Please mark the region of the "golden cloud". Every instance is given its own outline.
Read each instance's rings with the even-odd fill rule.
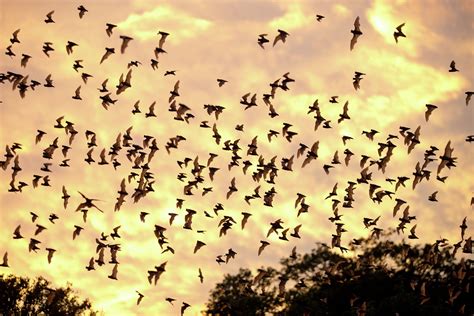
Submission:
[[[120,28],[133,34],[141,40],[148,40],[156,38],[158,31],[174,30],[173,33],[173,42],[178,43],[209,29],[214,24],[210,21],[192,16],[185,12],[176,9],[169,5],[160,5],[153,9],[140,14],[130,14],[125,20],[118,23]]]

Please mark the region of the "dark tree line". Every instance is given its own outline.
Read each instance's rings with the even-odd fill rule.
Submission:
[[[427,315],[431,316],[464,315],[474,315],[473,260],[469,258],[455,259],[455,250],[444,240],[439,240],[432,244],[410,246],[404,242],[398,243],[390,240],[386,236],[381,239],[365,239],[353,240],[349,249],[354,252],[354,256],[346,257],[336,253],[325,244],[320,244],[308,254],[298,254],[294,252],[287,258],[280,259],[281,266],[279,270],[269,267],[260,269],[253,275],[249,269],[241,269],[237,275],[225,275],[224,279],[211,291],[206,312],[211,315],[264,315],[269,313],[276,315],[332,315],[336,316],[351,315]]]
[[[0,275],[0,315],[10,316],[11,315],[38,315],[42,313],[45,315],[81,315],[86,313],[94,316],[95,314],[88,299],[82,301],[75,293],[71,286],[57,288],[53,288],[48,280],[41,277],[33,280],[25,277],[20,277],[12,275]]]

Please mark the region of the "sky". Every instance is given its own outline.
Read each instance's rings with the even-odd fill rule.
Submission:
[[[338,183],[338,199],[342,201],[348,181],[359,179],[361,154],[377,160],[378,143],[385,142],[389,134],[396,135],[394,151],[384,173],[374,164],[368,169],[380,190],[396,191],[386,178],[409,177],[406,187],[400,187],[392,199],[385,197],[377,204],[368,197],[369,184],[356,184],[353,208],[338,207],[346,230],[340,244],[346,247],[353,238],[368,237],[372,232],[364,227],[363,219],[380,217],[376,226],[385,230],[397,227],[399,215],[391,216],[396,197],[405,200],[416,218],[398,238],[408,243],[430,243],[445,237],[452,245],[460,240],[460,223],[467,216],[467,236],[472,236],[474,149],[465,137],[474,134],[474,100],[466,106],[466,91],[474,91],[473,43],[474,5],[472,1],[185,1],[69,1],[0,1],[0,46],[5,52],[16,29],[19,42],[10,47],[15,56],[0,55],[0,73],[15,72],[43,84],[50,73],[55,86],[28,88],[23,99],[6,79],[0,86],[0,145],[2,156],[15,142],[22,145],[15,153],[21,168],[15,178],[14,186],[23,181],[28,184],[21,192],[9,192],[13,160],[0,173],[0,255],[7,251],[10,268],[1,268],[0,273],[45,277],[59,287],[71,283],[81,297],[90,297],[94,307],[106,315],[177,315],[183,301],[191,305],[186,315],[199,315],[204,308],[211,288],[227,273],[236,273],[241,266],[255,271],[262,266],[274,266],[296,246],[299,253],[310,251],[318,241],[329,244],[336,227],[327,218],[332,216],[331,199],[324,199]],[[115,171],[107,154],[107,165],[98,165],[101,149],[107,150],[131,127],[131,143],[143,146],[144,135],[153,136],[159,149],[148,165],[153,175],[153,191],[135,203],[132,196],[139,177],[128,182],[130,172],[141,172],[127,159],[125,146],[115,158],[122,164]],[[108,278],[114,265],[107,263],[90,272],[85,269],[91,257],[97,259],[95,239],[119,226],[119,238],[108,237],[106,243],[120,244],[117,281]],[[436,160],[427,165],[432,175],[412,189],[415,167],[430,146],[437,146]],[[273,183],[252,180],[260,155],[267,164],[274,156],[278,174]],[[62,115],[78,132],[67,155],[70,167],[59,167],[64,158],[60,147],[68,144],[69,135],[54,126]],[[170,93],[179,79],[179,91],[175,104],[185,104],[194,117],[187,122],[174,119],[176,113],[168,110]],[[272,118],[262,96],[271,92],[270,84],[287,73],[293,80],[286,91],[278,87],[270,102],[279,115]],[[192,189],[193,195],[184,195],[183,187],[193,179],[193,162],[181,168],[177,162],[198,157],[204,182]],[[439,176],[448,176],[444,183],[436,179],[437,166],[449,140],[457,167],[443,169]],[[419,142],[409,154],[398,127],[420,128]],[[295,157],[301,143],[309,147],[319,140],[318,158],[301,168],[305,155]],[[252,194],[259,184],[261,197],[273,187],[276,192],[272,207],[265,206],[262,198],[246,203],[244,197]],[[84,201],[79,192],[99,200],[94,202],[102,211],[89,209],[86,223],[77,208]],[[223,150],[224,142],[239,140],[239,167],[227,168],[233,153]],[[162,252],[154,232],[155,224],[166,228],[165,237],[176,253]],[[314,129],[315,113],[307,113],[314,100],[331,127]],[[280,240],[276,233],[266,237],[271,223],[280,218],[290,241]],[[148,283],[147,271],[167,261],[166,269],[155,286]],[[89,150],[85,131],[94,131],[97,145],[92,151],[93,164],[84,161]],[[158,68],[154,70],[149,64],[160,41],[160,31],[169,33],[158,56]],[[99,90],[105,79],[114,104],[103,108]],[[230,215],[236,222],[225,236],[219,237],[219,221]],[[113,211],[123,178],[128,194],[119,211]],[[298,193],[304,194],[309,211],[298,216],[295,201]],[[245,110],[240,98],[248,93],[257,95],[256,106]],[[131,87],[117,95],[117,86],[131,68]],[[33,175],[49,176],[51,186],[32,187]],[[215,259],[232,248],[238,254],[226,264],[217,264]],[[357,16],[362,34],[351,51],[350,43]],[[212,128],[199,127],[203,120],[215,125],[222,138],[219,145],[214,141]],[[210,104],[225,107],[218,120],[203,108]],[[41,156],[57,137],[59,147],[49,161]],[[210,165],[219,169],[211,182],[207,162],[210,152],[218,155]],[[179,135],[185,138],[176,149],[166,150],[166,142]],[[282,135],[283,123],[291,124],[290,131],[297,133],[289,143]],[[195,210],[191,230],[184,229],[186,209]],[[281,159],[294,156],[293,171],[281,170]],[[331,164],[336,150],[342,163],[325,173],[322,166]],[[37,253],[27,251],[30,237],[41,241]],[[364,73],[358,91],[352,86],[355,71]],[[285,41],[272,44],[280,29],[289,34]],[[64,210],[61,190],[64,185],[71,199]],[[48,58],[42,51],[43,44],[50,41],[54,49]],[[247,155],[253,138],[257,136],[257,155]],[[347,167],[343,162],[345,148],[355,153]],[[347,100],[349,120],[337,122]],[[234,177],[237,190],[227,200],[226,193]],[[121,54],[121,35],[133,38]],[[241,229],[242,212],[252,213],[245,228]],[[295,226],[301,225],[300,240],[289,236]],[[361,133],[372,129],[378,131],[372,142]],[[394,38],[395,28],[403,23],[404,37]],[[13,240],[13,231],[20,224],[23,239]],[[46,247],[56,249],[52,262],[48,264]],[[256,41],[262,33],[270,40],[261,48]],[[257,252],[263,239],[271,243],[258,257]],[[78,44],[68,56],[65,46],[69,40]],[[425,121],[426,104],[438,106]],[[418,240],[406,239],[415,223]],[[116,52],[100,63],[107,48],[114,48]],[[84,228],[79,236],[72,238],[75,224]],[[145,117],[150,105],[155,102],[154,117]],[[50,174],[40,170],[45,162],[52,163]],[[22,54],[31,55],[26,67],[21,67]],[[82,4],[88,11],[79,19],[77,7]],[[116,24],[110,37],[106,33],[106,23]],[[279,131],[279,135],[268,142],[268,130]],[[82,60],[83,69],[73,70],[74,60]],[[45,23],[46,14],[54,10],[52,23]],[[47,228],[35,237],[36,223]],[[35,144],[37,129],[47,133]],[[242,169],[244,160],[252,163],[245,175]],[[53,213],[60,217],[53,225],[47,218]],[[207,244],[193,254],[197,240]],[[81,100],[71,99],[79,85]],[[145,296],[138,307],[136,290]],[[201,285],[197,274],[200,267],[205,279]],[[224,210],[214,213],[215,204],[222,203]],[[131,114],[137,100],[141,113]],[[139,212],[148,212],[145,222],[140,221]],[[86,84],[81,78],[82,72],[91,75]],[[228,80],[221,88],[217,85],[217,78]],[[437,203],[427,200],[437,190]],[[168,213],[178,214],[171,226]],[[165,301],[166,297],[176,298],[174,306]],[[181,209],[175,204],[178,198],[185,200]],[[176,178],[180,172],[186,175],[183,183]],[[451,60],[459,71],[449,72]],[[344,145],[342,135],[354,138]],[[130,61],[140,61],[138,66],[127,67]],[[338,96],[338,103],[329,102],[331,96]],[[39,215],[33,224],[30,212]],[[202,196],[205,186],[213,191]],[[243,123],[243,132],[234,128]],[[316,13],[325,17],[317,22]],[[175,75],[163,75],[175,69]]]

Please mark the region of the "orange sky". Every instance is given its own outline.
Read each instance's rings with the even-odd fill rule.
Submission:
[[[69,282],[98,309],[108,315],[177,315],[183,301],[192,305],[185,314],[196,315],[203,309],[210,289],[228,273],[235,273],[240,266],[255,269],[263,265],[274,265],[295,246],[299,252],[309,251],[317,241],[330,244],[335,225],[326,219],[332,215],[331,202],[324,199],[338,182],[338,198],[342,200],[347,183],[360,177],[359,161],[363,153],[377,160],[377,142],[384,142],[389,134],[399,135],[398,126],[421,127],[420,144],[408,155],[401,135],[385,174],[371,166],[374,182],[386,190],[395,191],[385,178],[410,177],[406,188],[400,188],[394,196],[406,200],[416,218],[418,242],[433,242],[442,236],[452,243],[459,241],[459,226],[466,215],[468,219],[467,236],[472,236],[470,199],[474,194],[473,146],[464,139],[474,133],[474,103],[465,106],[465,91],[473,91],[473,28],[474,4],[470,1],[347,1],[343,2],[229,1],[120,1],[83,1],[88,12],[79,20],[76,1],[0,1],[0,38],[2,50],[9,46],[11,35],[17,28],[20,42],[11,47],[16,56],[0,55],[0,73],[15,72],[45,84],[45,76],[51,73],[56,88],[35,87],[23,99],[7,80],[0,87],[0,147],[21,142],[22,149],[16,151],[22,169],[16,179],[30,184],[20,193],[8,192],[13,162],[0,175],[0,255],[8,250],[10,267],[0,271],[28,276],[42,275],[61,286]],[[137,182],[126,183],[127,198],[119,212],[113,212],[121,181],[133,170],[124,147],[117,158],[122,164],[115,172],[111,165],[86,164],[87,143],[85,130],[95,131],[98,143],[92,155],[97,163],[101,149],[108,148],[132,125],[132,143],[142,144],[144,134],[156,138],[159,149],[149,166],[154,175],[154,191],[135,204],[131,197]],[[385,197],[380,205],[370,201],[366,184],[357,184],[353,209],[339,208],[347,232],[341,242],[346,247],[351,239],[370,235],[361,220],[381,216],[377,226],[387,230],[399,223],[391,214],[395,201]],[[60,115],[73,124],[78,133],[68,154],[70,168],[59,167],[63,158],[59,147],[52,160],[51,187],[32,188],[33,174],[44,175],[42,152],[57,136],[60,147],[69,141],[63,130],[52,128]],[[416,163],[423,160],[423,152],[432,145],[439,147],[438,158],[450,139],[458,167],[440,172],[448,178],[444,184],[436,180],[437,161],[429,165],[432,176],[412,190],[411,184]],[[120,243],[118,281],[108,279],[114,265],[107,264],[90,273],[84,269],[95,252],[95,239],[119,225],[121,238],[111,242]],[[211,183],[207,168],[203,172],[204,181],[191,197],[183,195],[183,183],[175,179],[181,171],[192,181],[191,167],[180,169],[176,161],[198,156],[200,164],[205,165],[211,151],[219,155],[211,165],[220,169]],[[259,156],[246,156],[248,146],[256,135],[259,154],[268,162],[275,156],[278,173],[275,185],[251,180]],[[175,113],[168,112],[168,96],[178,79],[180,83],[178,103],[186,104],[195,118],[188,124],[173,119]],[[270,84],[287,72],[294,81],[286,92],[279,88],[271,102],[280,116],[271,119],[261,95],[271,92]],[[279,240],[275,233],[266,239],[269,223],[281,218],[289,232],[301,223],[300,239]],[[301,169],[304,157],[295,158],[300,143],[310,146],[319,140],[319,158]],[[271,209],[258,198],[249,205],[243,199],[261,184],[260,195],[274,186],[277,192]],[[91,209],[84,224],[81,212],[73,212],[82,200],[78,192],[101,200],[97,204],[105,213]],[[115,87],[131,60],[141,61],[139,68],[132,67],[131,87],[117,96]],[[222,150],[224,141],[240,139],[240,167],[227,168],[232,153]],[[155,224],[167,227],[165,234],[176,254],[162,254],[153,232]],[[315,99],[332,128],[313,130],[315,116],[306,112]],[[349,166],[338,165],[325,175],[323,165],[330,164],[336,149],[342,162],[346,147],[354,153]],[[111,97],[118,101],[106,111],[101,105],[99,87],[107,77]],[[169,32],[155,72],[149,63],[159,42],[158,31]],[[147,271],[164,262],[169,262],[156,287],[148,284]],[[28,252],[28,243],[39,223],[48,228],[35,237],[41,241],[38,253]],[[310,211],[297,217],[294,203],[298,192],[305,194]],[[245,111],[238,100],[247,92],[257,93],[257,106]],[[362,33],[352,52],[349,47],[354,20],[359,15]],[[218,223],[227,214],[238,222],[220,239]],[[212,137],[212,130],[198,127],[201,121],[216,122],[222,141],[218,147]],[[217,121],[204,110],[203,104],[221,105],[226,108]],[[192,230],[183,229],[185,208],[196,209]],[[218,266],[215,256],[224,254],[231,248],[238,253],[234,260]],[[187,138],[168,154],[165,149],[167,141],[178,134]],[[290,143],[281,136],[284,121],[292,124],[290,130],[298,133]],[[281,158],[295,155],[293,172],[281,170]],[[360,90],[353,89],[352,80],[355,71],[364,72]],[[133,37],[124,54],[120,54],[120,34]],[[280,28],[290,34],[285,42],[271,45]],[[213,218],[205,217],[204,210],[214,215],[212,209],[219,201],[226,208]],[[71,196],[67,209],[63,210],[61,194],[63,184]],[[347,100],[351,119],[336,123]],[[263,50],[257,44],[258,35],[266,32],[270,41]],[[239,227],[243,211],[253,213],[244,231]],[[41,50],[44,42],[52,42],[54,50],[49,59]],[[395,43],[393,33],[401,23],[406,37]],[[229,183],[235,177],[238,191],[226,200]],[[427,103],[438,106],[426,123],[424,115]],[[372,129],[379,131],[373,143],[360,133]],[[261,239],[271,242],[260,257],[256,255]],[[20,224],[24,240],[12,240],[12,232]],[[106,47],[115,48],[115,53],[99,64]],[[47,264],[47,246],[57,250],[51,264]],[[34,145],[37,128],[47,133],[39,144]],[[78,43],[71,55],[66,54],[66,41]],[[269,143],[266,135],[271,128],[281,133]],[[105,32],[105,23],[117,24],[110,38]],[[71,240],[75,224],[84,228],[80,236]],[[44,24],[45,15],[54,9],[54,23]],[[71,68],[75,60],[81,60],[84,67],[77,73]],[[20,67],[21,54],[32,56],[25,68]],[[245,176],[241,170],[244,159],[253,163]],[[140,99],[141,114],[132,115],[133,104]],[[81,86],[81,101],[71,99],[77,87]],[[156,117],[144,117],[154,101]],[[197,240],[207,243],[194,255],[193,250]],[[169,212],[179,213],[171,227],[168,222]],[[345,134],[355,138],[344,146],[340,138]],[[185,198],[183,209],[176,209],[176,198]],[[47,220],[52,212],[60,217],[54,225]],[[429,194],[438,191],[437,203],[428,201]],[[460,72],[447,72],[453,59]],[[80,79],[83,72],[93,75],[86,84]],[[141,211],[150,213],[143,224],[138,217]],[[204,284],[198,282],[198,267],[204,272]],[[146,296],[136,307],[137,290]],[[216,78],[229,80],[222,88],[217,85]],[[212,192],[202,197],[203,187],[213,187]],[[164,298],[173,296],[177,300],[172,307]],[[333,95],[339,96],[339,104],[328,102]],[[167,70],[176,70],[176,76],[163,76]],[[236,124],[244,124],[244,132],[235,131]],[[315,20],[316,13],[326,16],[320,23]],[[30,211],[40,215],[32,224]]]

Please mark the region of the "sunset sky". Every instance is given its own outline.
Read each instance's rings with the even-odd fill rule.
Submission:
[[[178,315],[182,301],[191,304],[185,315],[199,315],[204,308],[210,291],[227,273],[236,273],[241,266],[255,270],[262,266],[274,265],[295,246],[300,254],[311,250],[317,241],[329,244],[336,227],[327,218],[333,215],[330,199],[324,200],[338,182],[338,199],[342,201],[348,181],[359,179],[361,154],[377,161],[378,142],[385,142],[389,133],[400,137],[391,141],[397,146],[384,174],[371,165],[372,182],[393,193],[396,187],[384,179],[409,176],[406,186],[398,189],[392,199],[385,197],[379,205],[368,197],[369,184],[356,184],[353,208],[338,207],[347,231],[341,238],[344,247],[354,238],[370,236],[371,231],[364,227],[363,217],[380,218],[376,226],[386,230],[397,227],[401,213],[391,216],[396,197],[405,200],[416,220],[399,236],[409,243],[432,243],[443,236],[452,244],[460,241],[460,224],[467,215],[467,236],[473,235],[474,157],[473,143],[466,142],[466,136],[474,134],[474,100],[466,107],[466,91],[474,91],[474,1],[468,1],[238,1],[107,1],[0,1],[0,47],[5,52],[16,29],[19,41],[10,47],[15,56],[0,55],[0,73],[18,73],[43,84],[27,91],[24,99],[7,79],[0,86],[0,158],[15,141],[23,146],[16,151],[21,169],[15,179],[29,184],[20,192],[9,192],[13,161],[0,174],[0,257],[8,251],[10,268],[0,268],[0,273],[45,277],[60,287],[70,281],[81,297],[90,297],[94,307],[108,315]],[[144,134],[155,138],[159,149],[149,164],[154,190],[134,204],[132,196],[139,177],[128,182],[130,171],[140,173],[127,158],[125,146],[116,158],[121,164],[115,171],[107,154],[108,165],[98,165],[100,151],[109,149],[131,125],[132,143],[143,145]],[[119,226],[120,239],[108,239],[106,243],[120,243],[118,280],[108,279],[114,265],[108,263],[89,272],[85,269],[91,257],[97,258],[95,239]],[[206,166],[210,153],[218,154],[210,166],[220,168],[211,182],[207,166],[202,173],[204,180],[191,195],[184,195],[183,186],[192,179],[193,162],[182,168],[176,162],[199,157],[199,164]],[[432,176],[412,190],[416,162],[423,164],[424,152],[432,146],[437,146],[436,160],[427,166]],[[261,154],[267,164],[276,155],[277,176],[274,184],[251,179]],[[70,168],[60,167],[63,156],[60,146],[69,144],[65,130],[53,127],[60,116],[73,123],[77,134],[67,155]],[[271,102],[279,116],[271,118],[262,96],[272,91],[269,84],[286,74],[296,81],[288,84],[288,91],[279,88]],[[194,116],[188,123],[174,119],[176,113],[168,111],[170,91],[180,81],[176,104],[185,104]],[[448,176],[444,184],[436,179],[439,158],[450,140],[457,167],[442,170],[439,176]],[[301,168],[304,157],[295,157],[300,143],[310,146],[319,140],[318,159]],[[409,155],[398,127],[420,128],[419,143]],[[222,150],[225,141],[239,139],[240,166],[227,169],[233,153]],[[307,111],[317,98],[322,115],[333,128],[314,130],[314,114]],[[261,197],[274,186],[276,193],[272,207],[263,206],[263,199],[244,200],[259,184]],[[90,208],[86,223],[76,209],[83,200],[78,191],[93,199],[103,213]],[[163,253],[154,234],[155,225],[166,227],[165,236],[176,254]],[[276,234],[266,237],[271,222],[281,218],[290,241],[280,240]],[[156,286],[148,284],[147,271],[167,261],[166,269]],[[97,144],[91,155],[96,162],[88,165],[84,160],[89,150],[85,130],[96,132]],[[111,98],[118,101],[105,110],[98,90],[105,78]],[[149,65],[160,40],[159,30],[169,34],[158,57],[158,70]],[[236,222],[225,236],[219,237],[219,220],[230,215]],[[309,211],[298,216],[294,205],[298,193],[305,194]],[[113,210],[124,177],[128,194],[119,212]],[[350,45],[354,21],[358,15],[362,34],[351,52]],[[117,95],[116,84],[132,69],[131,87]],[[246,93],[257,94],[256,106],[247,110],[238,102]],[[176,134],[187,138],[168,154],[164,146]],[[205,104],[225,106],[218,120],[203,109]],[[217,264],[215,259],[231,248],[238,254],[226,264]],[[33,175],[49,176],[51,186],[32,187]],[[51,160],[43,159],[43,152],[58,136],[58,147]],[[217,146],[212,130],[200,127],[202,120],[216,125],[222,140]],[[289,143],[282,135],[283,122],[292,124],[290,130],[297,133]],[[281,170],[281,159],[294,156],[293,172]],[[187,209],[195,209],[191,230],[183,229]],[[322,166],[330,164],[337,150],[342,163],[325,173]],[[30,237],[41,241],[38,252],[27,252]],[[280,29],[290,33],[285,42],[272,44]],[[354,72],[364,72],[359,91],[353,88]],[[247,155],[248,146],[257,135],[257,156]],[[347,100],[350,120],[337,122]],[[64,185],[71,197],[65,210],[61,196]],[[133,38],[122,55],[121,34]],[[394,40],[394,29],[402,23],[405,36]],[[355,153],[347,167],[343,162],[346,148]],[[252,213],[244,231],[241,227],[242,212]],[[438,106],[425,122],[426,103]],[[271,243],[260,256],[256,255],[262,239]],[[54,48],[49,58],[41,50],[46,41]],[[262,33],[270,40],[262,49],[256,41]],[[415,223],[418,240],[408,240],[409,230]],[[19,224],[24,239],[13,240],[13,232]],[[238,191],[225,198],[233,177]],[[69,56],[65,49],[68,40],[78,44]],[[47,247],[56,249],[52,262],[47,264]],[[301,223],[300,240],[288,235]],[[361,131],[378,130],[372,142]],[[110,37],[106,33],[106,22],[117,25]],[[156,117],[144,117],[153,101]],[[270,129],[281,133],[269,142],[266,136]],[[107,48],[114,48],[116,52],[100,63]],[[85,228],[73,241],[74,224]],[[55,88],[42,87],[50,73]],[[51,162],[51,174],[40,170],[44,162]],[[25,67],[21,67],[22,53],[32,56]],[[80,20],[77,8],[81,4],[88,10]],[[225,207],[216,217],[213,208],[219,202]],[[41,141],[35,145],[37,130],[46,132]],[[46,14],[54,10],[53,23],[45,23]],[[193,255],[193,250],[197,241],[207,244]],[[252,163],[245,176],[242,170],[245,159]],[[78,73],[72,67],[75,60],[83,60]],[[34,237],[36,224],[48,228]],[[82,100],[71,99],[79,85]],[[140,114],[132,114],[133,105],[139,100]],[[141,61],[139,67],[126,68],[129,61]],[[142,211],[150,213],[143,224],[138,216]],[[170,212],[178,214],[171,227],[168,222]],[[136,290],[146,296],[138,307]],[[53,224],[47,219],[52,212],[60,218]],[[182,209],[176,208],[176,198],[185,199]],[[455,61],[458,72],[449,72],[451,60]],[[81,79],[82,72],[92,75],[86,83]],[[204,283],[199,283],[198,268],[202,268]],[[174,307],[165,301],[166,296],[175,298]],[[354,137],[344,145],[341,139],[343,135]],[[184,183],[177,180],[178,173],[186,173]],[[427,200],[437,190],[437,203]],[[204,187],[212,187],[212,192],[202,196]],[[30,211],[40,216],[32,224]],[[219,88],[217,78],[229,81]],[[331,96],[338,96],[338,103],[329,103]],[[244,124],[243,132],[235,129],[236,124]],[[176,74],[164,76],[166,71],[176,70]],[[325,17],[318,23],[316,13]]]

